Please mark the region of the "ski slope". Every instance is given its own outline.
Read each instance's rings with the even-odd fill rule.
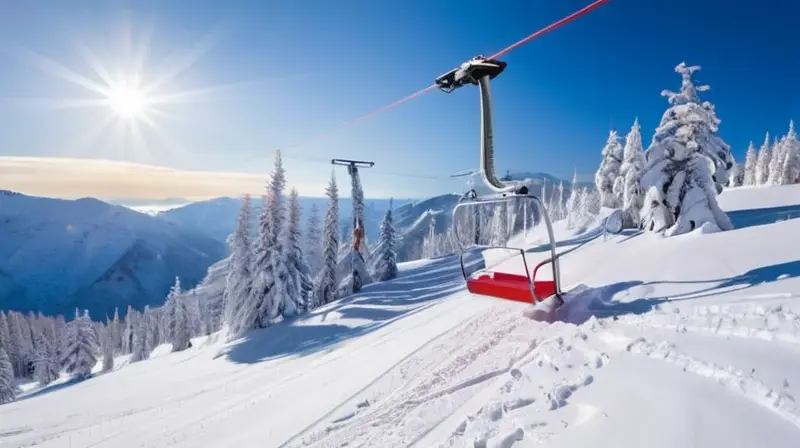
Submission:
[[[738,229],[716,234],[695,233],[667,239],[635,232],[606,237],[596,224],[577,234],[558,226],[559,252],[574,249],[562,259],[562,275],[572,301],[563,321],[550,325],[527,320],[520,310],[466,293],[455,256],[401,265],[401,277],[389,283],[369,285],[359,294],[316,310],[307,316],[253,333],[239,341],[195,340],[195,347],[175,355],[162,345],[148,361],[131,364],[118,358],[116,371],[74,384],[58,384],[42,389],[31,388],[17,401],[0,407],[0,447],[279,446],[353,447],[446,446],[505,447],[543,446],[566,447],[674,447],[678,446],[795,447],[800,439],[800,408],[793,398],[800,378],[800,239],[800,186],[727,190],[720,199]],[[534,245],[527,251],[531,263],[547,255]]]

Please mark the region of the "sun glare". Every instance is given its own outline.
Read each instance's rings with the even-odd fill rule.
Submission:
[[[110,91],[108,95],[109,106],[116,115],[122,118],[131,119],[143,118],[145,114],[148,101],[147,97],[139,90],[125,86],[120,86]]]

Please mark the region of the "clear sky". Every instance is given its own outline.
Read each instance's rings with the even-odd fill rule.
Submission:
[[[45,195],[149,198],[178,197],[198,198],[260,191],[275,148],[283,147],[289,180],[303,195],[321,195],[332,168],[325,161],[333,157],[375,160],[376,167],[362,175],[368,197],[418,197],[460,189],[461,181],[446,179],[449,173],[478,166],[478,89],[462,89],[449,95],[435,91],[332,135],[299,147],[290,146],[430,85],[435,77],[477,54],[489,55],[549,23],[588,4],[590,0],[394,1],[342,0],[163,1],[5,0],[0,11],[0,187]],[[678,90],[681,78],[672,70],[681,61],[703,67],[695,79],[712,87],[703,97],[716,105],[723,136],[740,162],[750,139],[760,145],[766,131],[783,135],[791,118],[800,119],[800,32],[800,6],[796,0],[743,1],[711,0],[612,0],[608,5],[505,56],[507,71],[493,83],[498,170],[543,171],[568,179],[574,168],[586,180],[595,170],[610,127],[624,135],[638,115],[646,145],[667,104],[661,89]]]

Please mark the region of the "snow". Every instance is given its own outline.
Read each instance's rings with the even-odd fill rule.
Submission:
[[[800,207],[797,186],[731,188],[722,193],[718,203],[730,213],[735,230],[704,235],[701,229],[667,239],[651,233],[625,231],[618,235],[603,234],[602,223],[608,208],[584,231],[568,230],[564,222],[555,223],[559,252],[569,251],[560,264],[570,307],[560,310],[561,321],[548,325],[525,318],[520,308],[465,292],[457,256],[400,264],[397,280],[368,285],[359,293],[230,342],[219,335],[194,339],[192,348],[171,354],[167,345],[156,348],[148,360],[130,364],[121,356],[113,371],[77,383],[59,381],[45,388],[25,386],[17,401],[0,406],[0,441],[3,447],[40,446],[181,446],[349,446],[475,446],[479,447],[556,446],[673,447],[677,446],[794,447],[800,434],[800,408],[793,398],[800,380],[800,263],[800,220],[783,217],[787,208]],[[533,231],[523,243],[530,265],[549,255],[535,244],[542,235]]]

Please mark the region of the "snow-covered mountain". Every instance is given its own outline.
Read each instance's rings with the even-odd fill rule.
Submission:
[[[396,249],[398,260],[402,262],[419,258],[423,239],[428,233],[431,220],[435,220],[435,228],[437,233],[446,231],[450,227],[453,210],[458,201],[460,196],[455,194],[447,194],[420,201],[410,202],[396,209],[395,214],[395,225],[400,236]]]
[[[241,203],[239,198],[222,197],[209,200],[196,202],[157,213],[159,218],[191,228],[200,233],[223,242],[233,230]],[[369,238],[377,236],[382,218],[389,206],[390,199],[365,199],[365,227]],[[318,208],[322,217],[327,206],[327,198],[305,197],[299,197],[302,210],[301,222],[304,230],[310,208],[314,203]],[[348,198],[339,198],[341,228],[347,228],[348,234],[352,228],[352,200]],[[261,198],[254,198],[251,202],[253,216],[258,216],[261,211]],[[393,199],[394,205],[402,204],[408,200]]]
[[[99,320],[119,307],[123,313],[128,304],[140,309],[146,305],[161,304],[177,275],[185,286],[191,286],[203,279],[209,266],[226,255],[224,244],[179,225],[91,198],[64,200],[29,196],[5,191],[0,194],[0,309],[34,310],[49,314],[61,313],[71,318],[75,307],[88,308],[93,318]]]
[[[632,231],[603,236],[600,220],[578,234],[557,223],[558,251],[571,251],[562,258],[561,271],[571,304],[554,324],[533,323],[506,302],[472,295],[465,290],[455,256],[401,264],[397,280],[365,286],[362,292],[230,342],[215,337],[194,339],[193,348],[173,354],[167,345],[158,347],[147,360],[127,365],[125,356],[115,360],[116,370],[73,386],[60,381],[43,389],[27,384],[19,400],[1,406],[4,442],[10,446],[132,446],[172,444],[182,446],[246,446],[257,440],[262,446],[558,446],[573,448],[596,446],[669,448],[679,446],[796,447],[800,413],[796,399],[800,373],[797,349],[800,338],[800,261],[800,186],[734,189],[723,192],[719,200],[737,229],[709,235],[700,230],[673,238]],[[530,265],[548,256],[536,243],[541,234],[532,233],[527,254]]]

